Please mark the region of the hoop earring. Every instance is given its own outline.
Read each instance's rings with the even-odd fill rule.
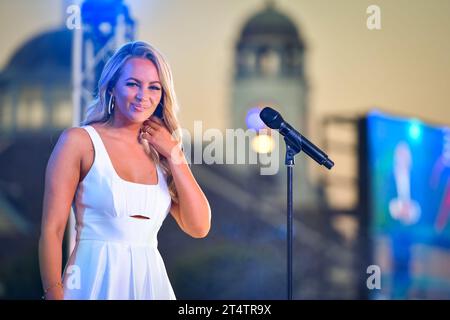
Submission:
[[[111,115],[115,107],[115,99],[113,95],[111,95],[110,98],[108,106],[108,114]]]

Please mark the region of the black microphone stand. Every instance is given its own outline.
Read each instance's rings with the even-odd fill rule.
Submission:
[[[285,137],[284,139],[286,143],[286,151],[285,164],[287,167],[287,276],[288,300],[292,300],[292,245],[293,223],[293,168],[295,164],[294,156],[301,151],[301,144],[293,144]]]
[[[286,123],[278,112],[269,107],[265,107],[260,113],[260,118],[269,128],[278,130],[284,137],[286,145],[286,151],[285,164],[287,167],[287,277],[288,299],[292,301],[292,219],[293,205],[292,190],[293,168],[295,164],[294,156],[304,149],[305,153],[314,159],[315,161],[329,169],[335,164],[328,158],[329,157],[287,123]]]

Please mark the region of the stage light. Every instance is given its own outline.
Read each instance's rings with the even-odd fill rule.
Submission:
[[[260,153],[268,153],[272,151],[274,147],[274,142],[272,137],[268,135],[263,134],[257,136],[252,139],[252,148],[255,152]]]
[[[262,121],[259,116],[261,109],[262,108],[256,107],[249,109],[246,116],[246,122],[247,126],[249,129],[253,129],[257,131],[266,127],[264,123]]]
[[[420,140],[420,139],[422,135],[422,124],[419,120],[415,119],[414,119],[409,122],[408,132],[409,136],[412,140],[416,141]]]

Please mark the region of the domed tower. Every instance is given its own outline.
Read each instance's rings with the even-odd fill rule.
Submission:
[[[232,121],[235,128],[250,129],[253,123],[249,119],[254,118],[264,106],[269,106],[280,112],[284,118],[301,132],[306,134],[307,114],[307,102],[308,86],[304,71],[304,60],[305,46],[296,26],[288,17],[277,10],[271,2],[265,9],[251,17],[244,26],[236,45],[235,58],[235,71],[233,84],[232,109]],[[315,200],[315,193],[307,177],[307,161],[304,154],[296,157],[296,167],[294,175],[294,206],[314,205]],[[286,186],[286,171],[284,163],[285,151],[284,141],[277,136],[278,132],[272,132],[269,136],[273,142],[279,141],[279,170],[276,174],[274,189],[280,190],[277,196],[281,201],[285,201]]]
[[[71,70],[72,34],[68,29],[58,29],[39,34],[20,46],[11,57],[5,68],[0,74],[0,134],[4,136],[11,136],[16,134],[27,133],[31,131],[51,131],[60,130],[71,125],[72,114],[71,97],[71,79],[70,74]]]
[[[12,136],[33,131],[48,132],[59,131],[72,125],[79,125],[80,120],[84,114],[84,109],[93,98],[97,82],[104,64],[113,51],[126,41],[131,41],[134,35],[134,22],[131,18],[127,7],[122,0],[118,1],[102,0],[85,0],[82,4],[82,27],[70,29],[62,21],[60,26],[56,29],[37,34],[23,44],[15,51],[4,69],[0,71],[0,134],[6,136]],[[64,11],[73,1],[65,0],[63,4]]]

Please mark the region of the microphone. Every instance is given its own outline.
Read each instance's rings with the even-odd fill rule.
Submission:
[[[334,165],[334,162],[328,158],[328,155],[326,154],[311,142],[303,136],[285,121],[279,113],[275,110],[269,107],[265,107],[260,113],[260,118],[269,128],[273,129],[277,129],[285,138],[286,142],[295,148],[299,151],[302,150],[308,155],[321,165],[324,165],[327,169],[331,169]]]

